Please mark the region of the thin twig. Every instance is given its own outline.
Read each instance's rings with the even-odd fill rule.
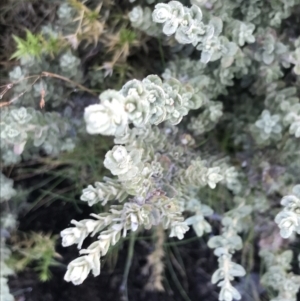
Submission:
[[[31,88],[41,77],[42,76],[38,76],[30,86],[30,87],[26,89],[26,90],[19,94],[15,97],[9,101],[7,102],[0,103],[0,108],[4,106],[6,106],[10,105],[15,101],[22,96],[31,89]]]
[[[42,77],[51,77],[60,79],[76,86],[82,90],[87,92],[95,96],[97,96],[93,91],[87,88],[82,85],[71,80],[67,78],[57,74],[43,71],[41,74]]]
[[[44,77],[50,77],[59,79],[69,83],[77,87],[81,90],[85,91],[95,96],[97,96],[93,91],[87,88],[82,85],[71,80],[65,77],[58,74],[57,74],[44,71],[42,73],[38,75],[34,75],[26,77],[23,78],[17,81],[7,85],[6,85],[0,87],[5,87],[4,91],[0,94],[0,96],[2,96],[10,89],[15,85],[23,81],[31,78],[35,78],[35,79],[26,90],[19,94],[9,101],[0,103],[0,108],[5,106],[9,106],[10,105],[23,95],[30,90],[33,85],[39,80]],[[44,95],[43,90],[42,92],[42,96]]]

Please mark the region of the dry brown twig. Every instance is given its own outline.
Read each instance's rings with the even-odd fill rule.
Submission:
[[[77,10],[78,14],[77,18],[73,20],[74,22],[79,21],[79,23],[76,31],[73,35],[66,37],[69,38],[79,38],[79,40],[86,40],[88,44],[92,44],[97,45],[99,38],[102,34],[104,32],[105,22],[103,22],[98,19],[100,16],[100,12],[102,8],[102,2],[93,10],[89,9],[85,4],[76,0],[69,0],[70,5]]]
[[[146,275],[150,275],[147,283],[145,289],[149,291],[164,291],[163,283],[163,277],[164,265],[163,261],[164,255],[164,250],[163,245],[165,241],[165,234],[164,230],[162,226],[158,226],[156,229],[156,236],[157,234],[155,245],[155,249],[151,254],[147,256],[147,264],[143,267],[142,274]]]
[[[30,90],[33,85],[39,80],[42,78],[48,77],[55,78],[62,80],[71,84],[83,91],[87,92],[95,96],[97,96],[93,91],[87,88],[82,85],[71,80],[58,74],[57,74],[44,71],[40,73],[42,74],[25,77],[17,81],[0,87],[0,88],[4,88],[2,92],[0,94],[0,99],[14,86],[22,81],[27,80],[32,78],[36,78],[34,80],[29,86],[26,90],[16,96],[12,99],[8,101],[0,103],[0,108],[11,105],[13,103],[23,95]],[[42,86],[41,92],[40,107],[42,109],[45,105],[45,101],[44,99],[46,92]]]

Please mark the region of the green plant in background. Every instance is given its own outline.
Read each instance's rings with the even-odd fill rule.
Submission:
[[[55,250],[55,245],[57,240],[57,236],[53,235],[47,235],[39,233],[32,233],[17,237],[18,236],[12,238],[13,246],[12,248],[13,254],[9,262],[16,272],[24,270],[28,266],[33,263],[34,269],[37,273],[41,281],[48,281],[51,277],[50,267],[60,265],[60,263],[55,259],[59,259],[61,257]]]
[[[24,40],[14,35],[13,37],[15,41],[17,50],[11,57],[12,60],[14,58],[19,59],[27,57],[31,57],[41,59],[42,54],[48,54],[54,57],[58,52],[62,50],[63,46],[56,35],[51,33],[45,38],[41,33],[36,35],[35,35],[28,30],[26,30],[26,37]]]
[[[95,209],[90,218],[71,220],[72,226],[61,232],[63,246],[77,245],[81,256],[70,262],[64,279],[79,286],[91,273],[95,276],[100,275],[102,259],[107,257],[110,249],[126,238],[130,238],[128,258],[122,286],[125,291],[135,240],[144,229],[153,231],[155,249],[148,257],[144,273],[150,275],[146,289],[162,291],[163,260],[169,261],[165,246],[169,237],[183,239],[190,228],[208,244],[218,258],[218,267],[212,275],[212,283],[219,287],[219,301],[241,300],[243,293],[235,281],[251,272],[252,266],[243,260],[249,256],[251,240],[271,231],[277,237],[278,247],[261,245],[260,255],[266,265],[265,275],[261,275],[261,283],[267,288],[270,299],[274,301],[295,301],[299,285],[299,277],[291,272],[292,251],[286,250],[289,242],[296,239],[295,233],[299,234],[300,182],[299,172],[300,166],[299,39],[297,14],[300,8],[300,0],[286,1],[195,0],[187,1],[128,1],[127,17],[110,0],[98,3],[69,0],[57,4],[55,21],[44,25],[39,32],[26,30],[26,38],[14,37],[16,50],[12,57],[21,62],[8,72],[10,81],[0,93],[3,97],[11,90],[14,99],[1,105],[1,163],[8,167],[31,158],[50,166],[60,166],[63,171],[54,173],[54,177],[68,177],[73,183],[63,197],[70,200],[81,190],[80,200]],[[23,256],[13,266],[22,268],[30,262],[35,260],[42,280],[48,279],[49,268],[55,255],[54,244],[55,237],[35,234],[15,249]],[[1,173],[1,202],[6,202],[17,194],[12,179]],[[89,87],[100,91],[99,100],[86,101],[84,94],[71,102],[69,96],[75,87],[93,94]],[[87,249],[81,247],[88,236],[97,237]],[[234,254],[242,250],[241,265]],[[56,192],[49,190],[42,195],[54,196]],[[64,80],[64,86],[58,83],[59,78]],[[147,51],[152,51],[148,61]],[[46,112],[41,111],[44,104]]]
[[[19,59],[22,57],[28,56],[32,56],[38,58],[41,56],[43,49],[42,40],[41,42],[42,36],[40,35],[36,35],[32,34],[28,29],[26,32],[26,39],[24,40],[18,37],[14,36],[13,37],[17,45],[17,51],[10,57]]]

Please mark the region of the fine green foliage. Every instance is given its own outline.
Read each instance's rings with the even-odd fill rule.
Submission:
[[[123,46],[127,44],[131,44],[135,41],[136,37],[135,31],[134,33],[133,31],[126,29],[122,28],[120,31],[120,46]]]
[[[56,54],[62,49],[62,45],[57,36],[49,34],[45,36],[41,33],[35,35],[28,30],[26,30],[26,35],[25,40],[13,35],[13,37],[16,43],[16,50],[11,57],[11,59],[20,59],[26,57],[31,57],[36,58],[40,60],[42,55],[46,54],[54,56]]]
[[[32,56],[38,58],[40,58],[43,50],[42,40],[42,36],[40,35],[41,34],[37,35],[32,34],[29,30],[26,30],[26,37],[24,40],[18,37],[14,36],[13,37],[16,43],[17,51],[10,57],[20,59],[21,57],[28,56]]]
[[[57,240],[57,236],[44,235],[40,233],[30,233],[32,234],[26,235],[22,238],[15,238],[13,250],[13,255],[10,262],[16,272],[21,271],[31,264],[33,264],[34,268],[42,282],[48,281],[51,277],[50,267],[60,265],[60,263],[55,260],[61,256],[55,252],[55,245]]]

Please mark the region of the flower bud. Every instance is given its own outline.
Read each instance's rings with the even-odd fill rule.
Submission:
[[[89,262],[86,257],[88,256],[83,256],[78,258],[77,258],[71,262],[70,262],[68,266],[67,271],[64,277],[64,280],[68,282],[73,282],[74,285],[78,285],[83,283],[83,282],[87,277],[91,269]]]

